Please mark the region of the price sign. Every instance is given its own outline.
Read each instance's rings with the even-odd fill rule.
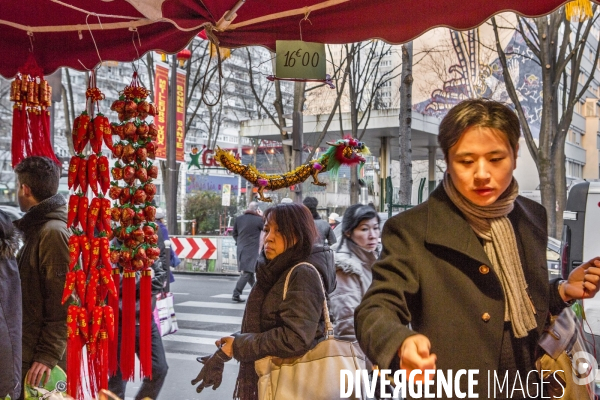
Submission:
[[[325,47],[323,43],[318,43],[299,41],[282,41],[278,40],[276,43],[276,78],[288,78],[324,80],[326,77],[326,64]]]

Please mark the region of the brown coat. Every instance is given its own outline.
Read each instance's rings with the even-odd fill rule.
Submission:
[[[68,241],[70,234],[66,226],[67,216],[67,209],[63,195],[55,195],[29,210],[22,219],[15,221],[15,225],[24,233],[24,245],[18,255],[18,265],[21,279],[23,306],[23,372],[24,375],[32,363],[36,361],[52,368],[58,363],[64,368],[63,356],[66,346],[66,318],[68,304],[60,305],[69,263]]]
[[[498,371],[504,328],[504,299],[501,285],[481,244],[470,226],[442,188],[438,186],[427,202],[387,220],[382,234],[383,248],[379,261],[373,265],[373,282],[355,313],[356,332],[359,343],[369,358],[382,369],[398,364],[397,351],[406,338],[417,333],[427,336],[431,343],[431,352],[437,355],[437,368],[442,370],[477,369],[479,383],[475,388],[481,398],[487,398],[487,370]],[[541,205],[522,197],[517,197],[514,209],[508,216],[514,228],[525,277],[537,314],[537,329],[530,331],[529,347],[522,350],[533,356],[538,338],[545,325],[549,310],[556,314],[565,306],[558,293],[557,282],[549,282],[546,261],[546,213]]]

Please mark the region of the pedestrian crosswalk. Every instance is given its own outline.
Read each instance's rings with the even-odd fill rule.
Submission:
[[[202,298],[209,301],[189,301],[183,297],[179,303],[176,295],[174,306],[179,328],[178,332],[162,337],[167,353],[167,357],[189,353],[196,355],[214,352],[216,340],[240,330],[244,311],[246,304],[231,303],[231,293],[222,293]],[[243,297],[246,297],[250,290],[246,289]]]

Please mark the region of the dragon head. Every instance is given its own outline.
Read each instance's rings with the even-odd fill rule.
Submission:
[[[347,136],[334,142],[327,142],[331,147],[324,153],[323,157],[327,159],[327,168],[332,174],[336,176],[340,166],[343,165],[359,165],[361,168],[365,162],[365,156],[370,154],[368,147],[363,143],[352,137]]]

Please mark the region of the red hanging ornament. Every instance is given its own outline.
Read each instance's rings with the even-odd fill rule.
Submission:
[[[38,66],[31,52],[26,62],[19,70],[18,74],[11,85],[10,100],[16,103],[13,108],[12,157],[12,164],[13,168],[26,157],[35,156],[46,156],[58,164],[61,164],[54,152],[50,140],[50,134],[49,113],[47,108],[51,106],[51,87],[43,78],[43,72]]]
[[[152,378],[152,348],[151,344],[152,340],[151,335],[152,312],[151,299],[151,292],[152,270],[150,269],[143,270],[140,285],[140,338],[139,342],[140,352],[140,368],[141,376],[144,377]]]

